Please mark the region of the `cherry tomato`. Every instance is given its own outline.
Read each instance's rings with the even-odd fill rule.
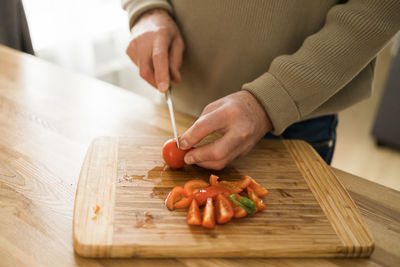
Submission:
[[[219,194],[216,199],[216,219],[218,224],[223,224],[229,222],[232,218],[234,214],[234,212],[232,204],[230,200],[221,194]]]
[[[201,225],[202,223],[199,207],[195,199],[193,199],[189,208],[187,215],[187,223],[190,225]]]
[[[169,210],[180,209],[188,208],[193,198],[193,196],[192,196],[188,198],[184,197],[184,190],[182,187],[176,186],[171,191],[168,195],[167,199],[165,200],[165,204]]]
[[[208,198],[216,199],[214,198],[216,198],[218,194],[222,194],[228,196],[232,193],[226,188],[217,185],[215,186],[210,186],[206,188],[202,189],[194,195],[194,197],[199,205],[200,206],[204,205],[206,202]]]
[[[202,189],[210,185],[206,181],[199,179],[193,179],[195,180],[190,180],[185,183],[184,188],[184,194],[187,198],[188,197],[193,195]]]
[[[187,151],[179,149],[178,148],[175,139],[171,139],[167,141],[164,143],[162,151],[163,158],[167,165],[171,167],[172,168],[180,168],[184,166],[184,157]]]
[[[263,197],[269,194],[269,191],[265,188],[263,187],[259,184],[252,178],[251,177],[246,175],[245,177],[248,177],[251,181],[251,183],[247,186],[249,187],[253,190],[258,197]]]
[[[206,205],[203,213],[202,226],[206,228],[214,228],[215,226],[215,218],[214,211],[213,200],[210,196],[208,199],[207,197]]]

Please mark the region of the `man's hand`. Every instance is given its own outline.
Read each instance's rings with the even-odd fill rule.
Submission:
[[[140,76],[153,86],[162,92],[166,91],[170,83],[170,71],[173,82],[180,82],[181,78],[179,71],[182,61],[182,56],[184,48],[184,43],[177,25],[166,11],[159,9],[154,9],[142,15],[132,29],[132,39],[126,51],[127,54],[138,67],[140,72]]]
[[[249,152],[258,141],[268,132],[273,128],[269,118],[262,106],[252,94],[247,91],[242,90],[220,99],[206,106],[198,120],[181,137],[180,145],[182,149],[187,149],[191,148],[204,138],[216,131],[222,132],[223,136],[212,143],[192,149],[185,154],[185,164],[194,164],[206,168],[218,170],[222,169],[234,159]]]

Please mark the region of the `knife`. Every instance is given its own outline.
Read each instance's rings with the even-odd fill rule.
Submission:
[[[170,85],[166,93],[165,92],[166,101],[168,105],[171,121],[173,129],[174,135],[174,137],[176,141],[178,149],[180,148],[178,137],[175,120],[173,106],[171,96],[171,85]]]

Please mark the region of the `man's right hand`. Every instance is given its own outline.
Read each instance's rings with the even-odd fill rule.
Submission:
[[[179,70],[182,62],[182,56],[184,48],[184,43],[179,30],[176,24],[169,14],[165,10],[159,9],[154,9],[143,14],[134,25],[132,29],[132,39],[126,51],[127,54],[138,67],[140,72],[140,76],[157,89],[162,92],[167,91],[171,77],[174,82],[180,82],[181,78]]]

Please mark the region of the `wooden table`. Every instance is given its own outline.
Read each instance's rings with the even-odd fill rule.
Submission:
[[[347,260],[343,259],[160,259],[97,260],[81,258],[74,253],[72,242],[72,221],[75,190],[80,169],[87,148],[91,139],[97,136],[122,135],[130,136],[171,135],[169,115],[166,107],[157,105],[142,97],[116,87],[66,70],[44,62],[34,57],[0,46],[0,266],[72,266],[79,265],[98,266],[163,265],[185,266],[244,265],[248,266],[265,264],[278,265],[346,265],[351,266],[400,265],[400,192],[382,186],[336,169],[334,171],[348,190],[363,214],[376,242],[376,248],[370,259]],[[182,133],[194,122],[192,117],[176,113],[178,131]]]

